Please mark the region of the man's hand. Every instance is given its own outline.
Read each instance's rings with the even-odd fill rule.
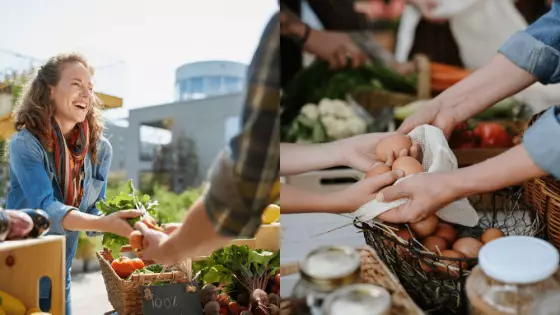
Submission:
[[[142,251],[140,255],[142,259],[147,260],[151,260],[157,263],[162,264],[173,264],[179,262],[175,256],[171,251],[166,253],[162,247],[164,243],[168,240],[168,234],[155,230],[148,228],[145,224],[141,222],[136,222],[135,228],[142,233],[143,237]]]
[[[354,68],[356,68],[364,64],[368,59],[367,55],[354,43],[348,34],[341,32],[322,31],[316,30],[311,30],[307,41],[303,48],[321,59],[327,61],[332,69],[344,68],[350,65]]]
[[[389,132],[385,133],[374,133],[364,134],[341,140],[336,143],[339,145],[337,152],[332,153],[341,155],[340,159],[342,164],[363,172],[369,171],[379,160],[375,153],[377,144],[382,140],[390,136],[397,134],[396,132]],[[417,144],[414,144],[412,148],[408,151],[399,153],[399,156],[411,156],[421,160],[421,150]],[[394,157],[388,161],[390,165],[395,157]]]
[[[462,196],[459,190],[454,183],[460,179],[456,175],[440,173],[422,173],[411,177],[395,185],[387,187],[379,192],[376,199],[381,202],[389,202],[404,198],[409,198],[408,202],[398,207],[392,209],[380,215],[379,218],[384,221],[394,223],[412,223],[420,221]]]

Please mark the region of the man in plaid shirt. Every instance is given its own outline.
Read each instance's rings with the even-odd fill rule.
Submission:
[[[280,36],[279,13],[276,13],[266,26],[248,71],[248,79],[242,115],[242,130],[219,155],[210,173],[210,186],[203,198],[194,203],[181,225],[173,225],[167,232],[170,236],[150,230],[140,222],[136,227],[144,236],[144,245],[143,258],[163,263],[175,263],[189,257],[207,255],[215,250],[227,245],[233,238],[253,238],[260,226],[262,213],[267,206],[279,198],[279,133],[280,55]]]

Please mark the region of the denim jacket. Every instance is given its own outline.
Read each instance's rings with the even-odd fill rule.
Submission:
[[[10,189],[7,200],[7,209],[13,209],[32,208],[44,210],[49,216],[51,223],[49,234],[66,236],[66,264],[68,275],[74,257],[76,253],[79,232],[65,230],[62,225],[62,220],[67,212],[76,208],[64,204],[61,190],[57,182],[53,154],[46,151],[38,139],[26,128],[12,135],[9,154],[10,176]],[[95,206],[96,201],[105,197],[107,181],[112,155],[112,147],[107,139],[101,138],[98,143],[97,155],[99,164],[93,164],[89,151],[85,158],[84,169],[85,173],[84,192],[78,211],[95,215],[100,215]],[[88,232],[88,236],[95,236],[99,233]]]
[[[513,34],[499,50],[500,53],[521,68],[537,77],[542,84],[560,83],[560,0],[554,0],[550,11],[532,24],[525,30]],[[534,162],[543,170],[560,180],[560,147],[556,144],[560,136],[560,113],[558,107],[552,107],[524,134],[523,144]]]

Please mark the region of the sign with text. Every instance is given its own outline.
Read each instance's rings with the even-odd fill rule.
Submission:
[[[179,283],[175,284],[167,284],[160,286],[142,286],[141,288],[143,315],[203,315],[203,311],[200,300],[199,293],[199,288],[197,284],[185,283]]]

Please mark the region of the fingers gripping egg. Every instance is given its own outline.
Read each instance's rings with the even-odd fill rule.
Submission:
[[[396,158],[403,149],[409,150],[412,146],[412,142],[410,138],[406,135],[396,134],[397,135],[390,136],[382,140],[377,144],[376,149],[376,156],[377,160],[381,161],[386,162],[388,154],[392,154]]]
[[[392,170],[390,166],[383,164],[379,164],[375,166],[365,174],[365,178],[367,178],[377,176],[383,174]]]
[[[392,166],[392,170],[398,170],[398,169],[402,170],[405,174],[405,176],[408,176],[412,174],[415,174],[424,172],[424,169],[422,165],[415,158],[408,156],[404,156],[395,160]]]

